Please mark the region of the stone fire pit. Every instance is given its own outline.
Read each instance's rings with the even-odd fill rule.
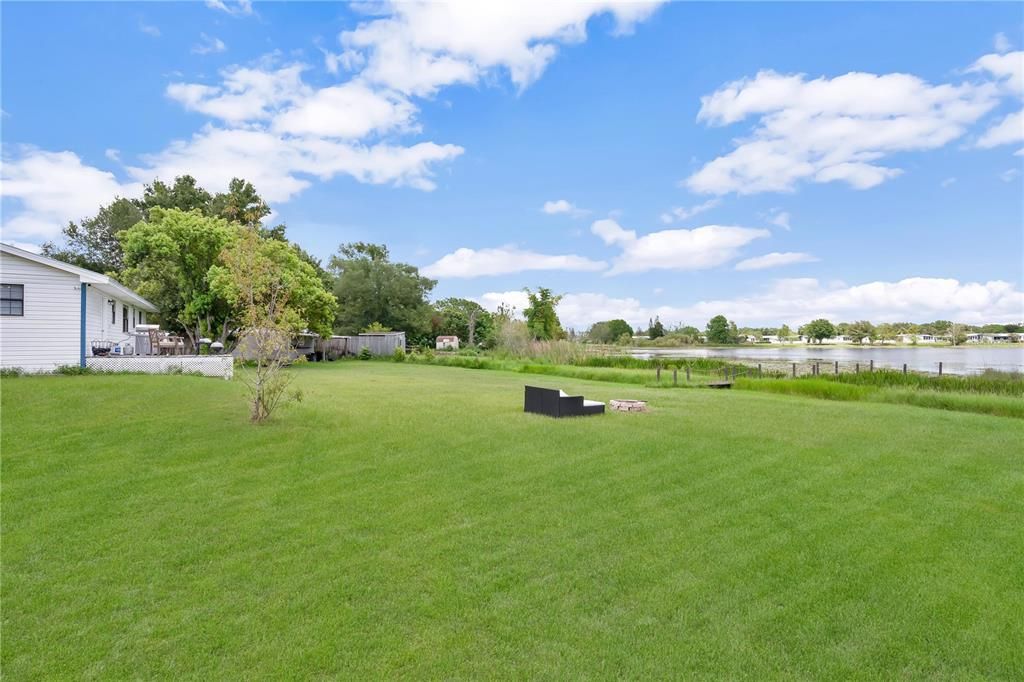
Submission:
[[[610,406],[612,410],[623,412],[647,412],[647,402],[645,401],[628,399],[612,399],[610,402]]]

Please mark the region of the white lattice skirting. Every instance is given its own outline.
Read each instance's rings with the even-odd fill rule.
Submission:
[[[157,374],[189,374],[230,379],[233,375],[233,358],[229,356],[163,356],[157,357],[135,356],[123,357],[86,357],[86,366],[94,370],[105,372],[127,372]]]

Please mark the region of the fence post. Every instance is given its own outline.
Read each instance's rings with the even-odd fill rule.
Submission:
[[[792,363],[792,376],[794,379],[797,375],[797,363]]]
[[[874,361],[872,358],[870,361],[870,372],[873,373],[874,369]]]
[[[762,367],[761,363],[758,363],[758,377],[759,379],[762,378]],[[941,367],[941,362],[940,365]]]
[[[855,364],[855,374],[859,374],[859,362]]]
[[[685,368],[686,376],[686,380],[689,384],[690,380],[690,368],[688,364]]]
[[[661,381],[661,367],[659,364],[656,368],[656,380],[659,385]]]
[[[943,373],[943,364],[941,361],[938,363],[939,369],[938,373],[940,377],[941,377]]]
[[[905,362],[903,365],[903,374],[906,375],[907,373],[907,365]]]
[[[677,375],[678,369],[675,367],[673,367],[673,385],[676,386],[678,385]]]
[[[839,374],[839,362],[835,360],[834,367],[834,374],[837,375]]]

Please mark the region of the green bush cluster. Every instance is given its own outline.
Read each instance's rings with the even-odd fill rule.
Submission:
[[[357,356],[359,360],[367,361],[372,359],[373,355],[368,346],[363,346],[360,350]]]

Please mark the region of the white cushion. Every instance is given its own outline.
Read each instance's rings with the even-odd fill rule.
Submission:
[[[583,401],[584,406],[591,406],[604,405],[604,403],[600,401],[586,400]]]
[[[559,390],[559,396],[562,397],[569,397],[567,393],[566,394],[563,390]]]

